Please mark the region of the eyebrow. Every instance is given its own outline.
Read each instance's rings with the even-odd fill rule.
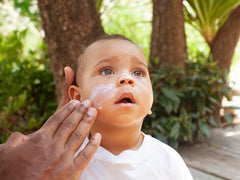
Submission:
[[[147,69],[148,69],[148,65],[137,58],[135,57],[134,57],[130,60],[137,64],[141,64],[142,65]]]
[[[115,63],[116,61],[115,62],[114,57],[111,58],[103,59],[98,62],[94,67],[94,68],[98,66],[98,65],[103,63],[106,62],[111,62]],[[140,64],[143,65],[147,70],[148,68],[147,64],[143,63],[142,61],[135,57],[134,57],[130,59],[132,60],[131,61],[137,64]]]

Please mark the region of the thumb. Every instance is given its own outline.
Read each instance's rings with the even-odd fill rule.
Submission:
[[[6,144],[6,146],[15,147],[23,143],[29,139],[29,137],[25,136],[25,135],[18,132],[15,132],[11,134],[11,135],[6,142],[5,146]]]

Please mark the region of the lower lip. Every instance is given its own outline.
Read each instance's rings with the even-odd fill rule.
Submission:
[[[118,103],[115,105],[123,107],[132,107],[136,105],[137,104],[131,103]]]

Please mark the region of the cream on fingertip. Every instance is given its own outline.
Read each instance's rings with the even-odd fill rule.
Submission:
[[[82,103],[85,107],[89,107],[91,103],[90,100],[87,99],[87,100],[82,101]]]
[[[71,100],[70,103],[75,107],[80,104],[80,101],[76,100]]]
[[[96,115],[97,112],[96,112],[95,108],[90,107],[87,112],[88,115],[92,117]]]
[[[101,140],[101,134],[99,133],[95,133],[93,137],[92,138],[92,142],[95,144],[99,144]]]

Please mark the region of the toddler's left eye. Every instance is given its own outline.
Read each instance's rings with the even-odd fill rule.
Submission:
[[[138,76],[143,76],[143,74],[142,70],[135,70],[133,73],[133,75]]]

